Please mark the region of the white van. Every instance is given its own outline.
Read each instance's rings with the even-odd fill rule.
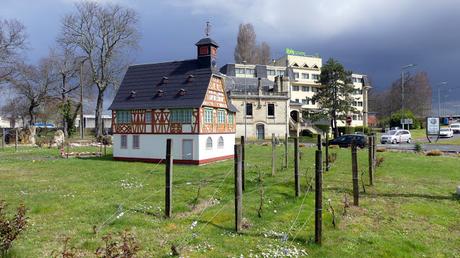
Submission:
[[[453,123],[455,124],[451,124],[450,127],[452,129],[453,133],[460,133],[460,123]]]

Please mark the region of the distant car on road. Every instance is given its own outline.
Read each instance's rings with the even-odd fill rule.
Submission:
[[[449,138],[453,137],[453,133],[454,134],[452,129],[450,128],[441,128],[439,133],[439,137],[442,137]]]
[[[341,136],[329,141],[329,145],[337,145],[340,147],[345,148],[351,146],[351,145],[354,140],[358,147],[363,148],[365,147],[367,142],[366,139],[365,135],[358,134],[355,134],[351,135],[345,135]]]
[[[382,144],[389,143],[395,144],[404,142],[409,143],[411,142],[411,135],[410,131],[406,130],[390,130],[381,136],[381,142]]]
[[[452,129],[453,133],[460,133],[460,123],[453,123],[455,124],[451,124],[450,127]]]

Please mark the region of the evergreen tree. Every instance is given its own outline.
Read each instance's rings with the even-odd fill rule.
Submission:
[[[337,124],[337,120],[345,120],[348,114],[357,111],[352,105],[354,100],[353,95],[354,88],[351,79],[351,71],[346,71],[342,64],[332,58],[327,61],[327,63],[322,67],[319,81],[322,86],[314,96],[312,100],[318,103],[320,109],[316,116],[329,119],[334,133],[334,137],[338,137],[339,134]]]

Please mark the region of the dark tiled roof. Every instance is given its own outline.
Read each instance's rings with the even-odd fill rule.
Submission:
[[[200,39],[195,45],[197,46],[204,45],[206,45],[211,44],[217,47],[219,46],[214,40],[208,37]]]
[[[174,108],[197,108],[201,106],[204,100],[211,77],[216,72],[211,68],[199,68],[197,60],[186,60],[163,63],[136,65],[130,66],[109,109],[114,110],[141,109]],[[180,94],[181,89],[185,90],[185,94]],[[189,75],[194,75],[190,79]]]

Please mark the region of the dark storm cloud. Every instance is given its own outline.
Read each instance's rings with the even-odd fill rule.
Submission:
[[[271,46],[274,57],[281,56],[285,47],[295,48],[312,54],[318,53],[325,59],[333,56],[354,71],[368,74],[373,80],[375,86],[381,89],[388,86],[400,76],[400,67],[413,62],[418,65],[414,71],[427,71],[433,85],[442,81],[449,81],[448,87],[453,89],[447,98],[458,99],[460,95],[460,86],[456,77],[460,63],[460,32],[458,28],[460,21],[460,2],[452,0],[429,1],[425,0],[375,0],[371,1],[363,0],[295,1],[291,0],[277,1],[264,0],[244,1],[205,0],[171,1],[152,1],[104,0],[100,2],[113,2],[128,6],[138,11],[140,18],[140,29],[143,36],[141,43],[142,48],[136,55],[135,60],[140,63],[194,58],[194,43],[203,35],[204,23],[209,20],[213,26],[212,36],[220,43],[219,63],[222,65],[233,60],[233,53],[238,24],[242,22],[254,23],[259,41],[267,41]],[[17,18],[25,23],[28,30],[31,49],[29,53],[30,60],[36,60],[47,53],[59,31],[59,23],[63,15],[71,11],[75,1],[69,0],[18,1],[4,0],[0,12],[0,17],[9,18]]]

